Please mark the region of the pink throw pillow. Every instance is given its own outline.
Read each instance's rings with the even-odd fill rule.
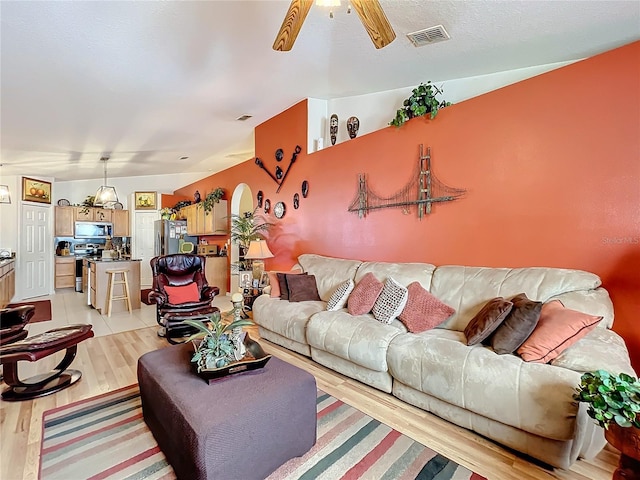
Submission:
[[[370,272],[365,275],[355,287],[349,297],[347,306],[349,314],[354,315],[362,315],[370,312],[385,285]]]
[[[417,281],[407,285],[408,297],[406,305],[404,309],[398,318],[407,328],[411,333],[418,333],[432,329],[439,325],[449,318],[455,311],[453,308],[442,302],[425,289]]]
[[[548,363],[595,328],[597,324],[603,317],[590,315],[566,308],[560,300],[554,300],[543,305],[538,323],[529,338],[518,348],[517,352],[524,361],[539,363]]]
[[[192,282],[182,286],[165,286],[164,288],[169,298],[169,303],[176,305],[191,302],[198,302],[200,299],[199,291],[196,282]]]

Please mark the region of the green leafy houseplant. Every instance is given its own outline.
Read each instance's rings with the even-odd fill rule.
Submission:
[[[632,376],[622,373],[615,375],[603,370],[584,373],[581,378],[581,382],[573,399],[589,404],[587,413],[602,427],[606,429],[613,424],[623,427],[633,427],[640,428],[640,382]]]
[[[204,208],[205,212],[209,212],[213,210],[214,204],[220,201],[224,195],[224,191],[220,186],[211,192],[206,195],[203,201],[197,204],[201,207]]]
[[[388,124],[398,127],[402,125],[407,121],[412,118],[425,115],[429,113],[432,120],[437,114],[439,109],[451,105],[451,102],[437,100],[436,96],[443,93],[442,89],[435,86],[430,81],[426,84],[422,83],[417,87],[412,90],[412,95],[403,101],[403,107],[397,110],[395,118]]]
[[[231,240],[241,246],[247,248],[251,241],[263,238],[261,233],[266,231],[273,225],[267,222],[261,217],[257,215],[258,207],[251,212],[246,212],[240,215],[236,214],[231,214]]]
[[[227,324],[222,323],[220,312],[214,312],[210,317],[210,321],[207,326],[201,322],[188,320],[184,323],[196,328],[200,331],[192,336],[186,341],[192,341],[201,339],[200,343],[194,342],[195,352],[190,362],[197,364],[198,373],[205,369],[221,368],[235,360],[234,353],[234,345],[230,334],[234,328],[253,325],[253,322],[246,320],[237,320]]]

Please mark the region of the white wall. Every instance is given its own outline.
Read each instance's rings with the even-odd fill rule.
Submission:
[[[208,171],[198,173],[189,173],[130,177],[108,178],[108,184],[115,187],[119,200],[123,205],[125,209],[129,209],[129,203],[130,195],[137,191],[156,191],[160,194],[171,194],[184,185],[188,185],[208,176]],[[54,205],[60,198],[65,198],[73,204],[81,204],[89,196],[93,196],[102,184],[104,179],[85,180],[61,182],[56,183],[52,193]]]
[[[360,123],[358,137],[386,127],[393,118],[405,99],[409,97],[413,88],[418,85],[408,87],[363,95],[333,99],[326,101],[315,99],[309,99],[313,108],[309,107],[308,139],[324,138],[324,148],[330,147],[328,117],[334,113],[338,115],[339,125],[336,144],[350,139],[346,127],[346,122],[349,117],[356,116]],[[444,90],[442,98],[453,103],[457,103],[569,64],[574,62],[560,62],[556,63],[480,76],[442,81],[432,81],[433,84]],[[315,151],[311,142],[308,153]],[[326,102],[326,109],[321,109],[321,102]],[[320,119],[310,116],[325,115]]]

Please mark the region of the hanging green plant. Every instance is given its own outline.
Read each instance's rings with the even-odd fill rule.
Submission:
[[[412,95],[408,98],[404,100],[402,108],[397,110],[395,118],[388,124],[398,127],[402,125],[411,118],[422,116],[430,112],[430,119],[435,118],[439,109],[451,105],[451,103],[444,100],[438,100],[435,96],[443,93],[443,89],[431,84],[430,80],[427,84],[422,83],[417,87],[412,90]]]
[[[201,207],[204,208],[205,212],[209,212],[213,210],[214,204],[220,201],[224,195],[224,191],[220,186],[214,190],[206,195],[203,201],[197,204]]]

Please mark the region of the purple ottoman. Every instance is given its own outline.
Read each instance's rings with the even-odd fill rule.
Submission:
[[[193,349],[192,344],[182,344],[147,353],[139,359],[137,372],[141,395],[144,419],[179,479],[201,479],[238,480],[263,479],[290,459],[303,455],[316,443],[316,382],[312,375],[275,357],[271,358],[263,369],[236,374],[216,381],[210,385],[191,370],[190,360]]]

